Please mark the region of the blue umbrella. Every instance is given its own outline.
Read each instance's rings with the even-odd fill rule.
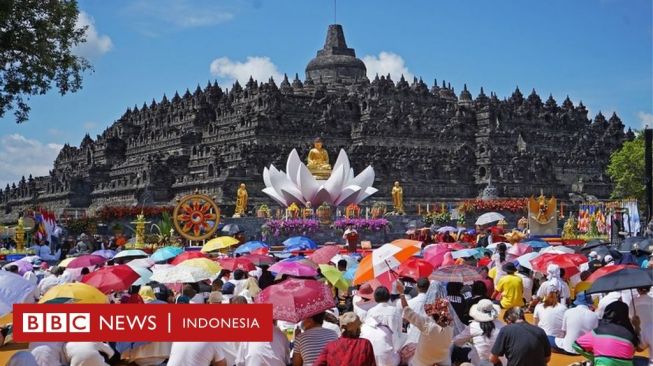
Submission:
[[[160,262],[168,260],[173,258],[177,256],[183,252],[183,249],[179,247],[168,246],[161,248],[157,249],[150,257],[151,260],[155,262]]]
[[[114,257],[116,253],[115,251],[106,249],[102,249],[104,250],[97,250],[91,254],[101,256],[107,259],[110,259]]]
[[[546,242],[541,240],[532,240],[530,241],[526,241],[525,243],[530,246],[537,250],[549,247],[551,245]]]
[[[307,237],[303,236],[296,236],[286,239],[283,243],[286,248],[290,247],[300,246],[304,249],[317,249],[317,244],[311,239]]]
[[[249,241],[239,246],[233,253],[240,254],[248,253],[260,248],[269,248],[269,245],[264,242],[260,241]]]
[[[343,276],[345,279],[351,282],[353,279],[355,275],[357,268],[358,270],[358,265],[357,265],[347,269]]]
[[[150,279],[153,274],[153,272],[146,268],[145,268],[133,266],[131,268],[136,272],[139,274],[140,278],[135,281],[132,285],[145,285],[150,282]]]
[[[457,259],[457,258],[476,257],[482,257],[482,252],[477,249],[461,249],[463,250],[459,250],[452,252],[452,258]]]

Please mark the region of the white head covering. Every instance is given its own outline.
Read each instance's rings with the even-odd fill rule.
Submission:
[[[557,291],[561,292],[562,286],[560,275],[560,267],[555,264],[549,264],[547,268],[547,283],[549,287],[546,289],[548,294],[550,288],[557,289]]]

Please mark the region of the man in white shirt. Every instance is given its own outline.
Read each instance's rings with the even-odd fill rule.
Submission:
[[[273,335],[272,342],[247,342],[242,345],[240,358],[236,365],[253,366],[284,366],[290,363],[289,350],[289,342],[285,334],[275,325],[273,328]]]
[[[40,244],[37,254],[44,261],[58,261],[61,255],[61,249],[57,250],[57,252],[53,255],[51,252],[49,245],[45,242],[41,243]]]
[[[45,277],[38,285],[39,295],[42,296],[51,288],[62,283],[61,275],[64,271],[64,268],[55,266],[50,269],[50,275]]]
[[[114,350],[105,343],[101,342],[68,342],[65,346],[65,352],[71,366],[103,366],[108,365],[100,352],[104,353],[109,358],[113,356]]]
[[[591,297],[583,292],[579,292],[576,296],[574,303],[575,307],[566,310],[563,316],[562,329],[564,333],[564,337],[560,338],[555,338],[555,345],[566,352],[572,354],[576,354],[572,346],[575,341],[582,335],[592,330],[598,326],[599,317],[589,308],[592,304]]]
[[[402,345],[402,317],[401,310],[395,305],[390,303],[390,291],[385,287],[380,285],[374,292],[374,301],[378,304],[367,312],[365,324],[377,327],[382,326],[387,328],[391,335],[392,339],[392,346],[393,350],[398,350]],[[361,337],[366,339],[366,328],[362,327]],[[377,359],[377,366],[379,363],[377,352],[377,348],[374,348]],[[388,365],[393,363],[382,363]],[[375,342],[370,339],[373,345]]]
[[[64,351],[65,342],[31,342],[29,345],[29,349],[39,366],[60,366],[66,364],[66,362]]]
[[[169,366],[199,365],[222,366],[227,366],[222,345],[217,342],[173,342],[168,363],[166,364]]]

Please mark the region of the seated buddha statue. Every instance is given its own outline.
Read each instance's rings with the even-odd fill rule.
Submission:
[[[317,137],[314,141],[314,146],[309,152],[307,162],[307,167],[316,179],[324,180],[328,179],[331,173],[332,168],[329,162],[328,152],[323,148],[323,143],[320,137]]]

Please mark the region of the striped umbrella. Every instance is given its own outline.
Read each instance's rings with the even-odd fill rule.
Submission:
[[[443,282],[461,282],[459,283],[471,282],[483,279],[478,269],[475,267],[467,265],[452,265],[448,266],[442,267],[433,272],[429,278],[429,279],[438,281]]]
[[[367,256],[362,259],[356,272],[353,281],[353,285],[361,284],[372,279],[377,278],[385,285],[390,285],[396,277],[396,273],[394,271],[401,263],[406,261],[412,256],[419,252],[422,243],[419,241],[404,239],[398,239],[391,243],[385,244],[373,251],[372,254]]]

